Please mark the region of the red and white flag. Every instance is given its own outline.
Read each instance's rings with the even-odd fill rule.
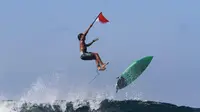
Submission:
[[[101,11],[96,20],[96,22],[100,22],[104,24],[108,22],[109,22],[109,20],[105,18],[103,14],[102,13]]]

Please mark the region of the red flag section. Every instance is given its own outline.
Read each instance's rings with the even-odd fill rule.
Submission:
[[[104,24],[105,23],[109,22],[109,20],[105,18],[103,14],[102,15],[102,11],[98,16],[96,21],[98,21]]]

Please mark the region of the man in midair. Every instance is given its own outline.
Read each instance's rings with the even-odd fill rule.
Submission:
[[[95,39],[91,42],[87,44],[85,43],[86,37],[86,36],[88,33],[90,29],[93,25],[92,23],[89,28],[83,33],[81,33],[78,35],[78,39],[80,43],[80,54],[81,54],[80,58],[83,60],[95,60],[97,68],[99,71],[104,71],[106,68],[106,64],[107,66],[108,62],[106,63],[103,63],[98,53],[93,52],[89,52],[87,51],[87,47],[91,46],[92,44],[98,40],[98,38]]]

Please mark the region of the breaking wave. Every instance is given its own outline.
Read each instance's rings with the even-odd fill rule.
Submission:
[[[56,101],[53,103],[32,103],[26,102],[8,101],[2,101],[0,104],[0,111],[3,112],[135,112],[133,111],[142,112],[200,112],[200,108],[194,108],[183,106],[177,106],[172,104],[166,103],[155,102],[151,101],[131,100],[127,100],[121,101],[104,99],[100,104],[99,102],[99,108],[92,108],[92,103],[96,103],[95,102],[94,100],[91,104],[91,101],[84,100],[86,101],[80,101],[78,100],[74,102],[67,102],[66,100],[62,100]]]
[[[189,107],[183,106],[177,106],[172,104],[159,102],[150,101],[146,101],[142,100],[141,93],[136,93],[135,97],[124,100],[117,100],[114,97],[115,92],[111,91],[109,87],[101,90],[90,89],[81,87],[77,88],[73,86],[70,89],[67,85],[67,91],[62,91],[64,92],[59,91],[59,75],[55,74],[50,78],[48,77],[46,81],[42,78],[38,78],[36,82],[32,84],[32,86],[23,93],[18,100],[9,100],[5,98],[7,97],[1,96],[0,99],[1,99],[0,104],[0,112],[135,112],[133,111],[142,112],[200,112],[200,109],[196,108]]]

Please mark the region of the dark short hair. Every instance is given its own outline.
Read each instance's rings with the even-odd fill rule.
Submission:
[[[79,33],[78,36],[78,40],[80,40],[82,35],[83,35],[83,33]]]

